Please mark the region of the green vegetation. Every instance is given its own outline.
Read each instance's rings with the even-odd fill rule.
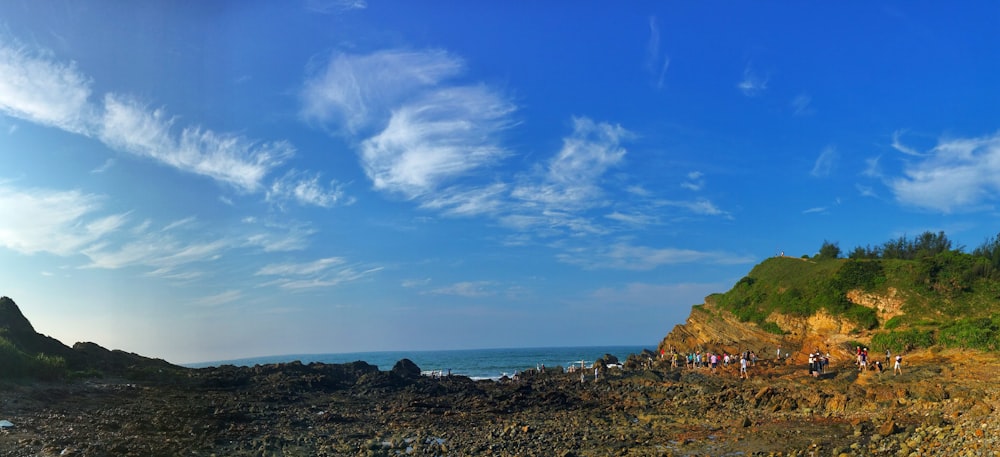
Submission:
[[[880,352],[889,349],[897,353],[919,348],[926,348],[933,345],[934,339],[930,331],[917,329],[906,329],[908,330],[892,331],[873,335],[871,345],[873,350]]]
[[[811,256],[770,258],[757,265],[728,292],[709,297],[717,306],[732,313],[741,321],[758,323],[764,331],[781,334],[781,329],[767,319],[774,313],[806,318],[822,310],[853,323],[858,331],[871,331],[873,349],[898,351],[935,346],[1000,350],[1000,234],[968,253],[953,244],[943,233],[926,232],[915,238],[900,237],[875,247],[856,247],[843,259],[838,244],[824,240],[818,254]],[[880,323],[875,309],[853,303],[847,298],[850,293],[863,292],[886,296],[890,290],[903,302],[904,314]]]
[[[29,355],[20,350],[8,339],[0,335],[0,379],[8,379],[31,378],[47,380],[53,380],[63,378],[67,373],[66,361],[61,357],[51,356],[44,354]]]

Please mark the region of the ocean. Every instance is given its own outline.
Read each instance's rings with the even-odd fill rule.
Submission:
[[[609,346],[487,349],[424,351],[391,351],[321,354],[300,354],[260,357],[189,364],[184,366],[195,368],[225,365],[248,366],[299,361],[305,364],[316,362],[332,364],[348,363],[360,360],[376,366],[383,371],[390,370],[396,362],[404,358],[410,359],[426,374],[438,372],[467,376],[473,379],[498,379],[503,376],[543,365],[548,369],[560,366],[565,369],[572,365],[579,365],[581,360],[589,367],[596,360],[607,354],[615,355],[623,364],[629,354],[639,354],[645,349],[655,350],[656,344],[648,346]]]

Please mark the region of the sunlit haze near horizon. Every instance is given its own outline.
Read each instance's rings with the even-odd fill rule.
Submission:
[[[776,254],[814,255],[826,240],[844,250],[938,230],[970,249],[997,235],[1000,192],[1000,4],[993,2],[455,2],[355,1],[84,2],[52,0],[0,2],[0,295],[12,297],[37,330],[70,345],[81,340],[179,363],[269,355],[368,351],[655,344],[711,293],[724,292],[759,262]]]

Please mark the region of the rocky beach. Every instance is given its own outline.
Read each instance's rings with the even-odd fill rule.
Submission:
[[[795,358],[777,361],[764,358],[750,369],[750,380],[740,380],[735,368],[672,368],[653,353],[631,355],[622,369],[608,368],[595,382],[591,371],[582,384],[579,375],[552,368],[542,372],[528,370],[517,380],[475,381],[459,376],[434,378],[420,375],[420,368],[404,360],[387,372],[363,362],[339,365],[293,363],[250,367],[227,366],[201,369],[159,368],[138,380],[104,378],[49,382],[6,382],[0,392],[0,418],[12,423],[0,433],[0,456],[360,456],[424,455],[569,456],[774,455],[792,456],[941,455],[985,456],[1000,455],[1000,418],[994,408],[999,396],[994,377],[1000,361],[995,354],[957,351],[927,352],[909,354],[904,374],[859,372],[849,360],[834,361],[826,375],[813,378]]]

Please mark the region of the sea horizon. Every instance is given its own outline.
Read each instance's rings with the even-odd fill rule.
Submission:
[[[437,373],[467,376],[474,379],[498,379],[503,376],[510,376],[517,372],[544,366],[548,368],[561,367],[565,369],[582,361],[588,367],[596,360],[607,354],[615,356],[623,363],[629,354],[637,354],[647,349],[655,352],[656,344],[648,345],[610,345],[543,347],[463,349],[428,350],[374,351],[334,353],[290,354],[252,357],[181,364],[189,368],[207,368],[227,365],[250,366],[293,362],[339,364],[363,361],[385,371],[390,370],[399,360],[410,359],[426,374]]]

